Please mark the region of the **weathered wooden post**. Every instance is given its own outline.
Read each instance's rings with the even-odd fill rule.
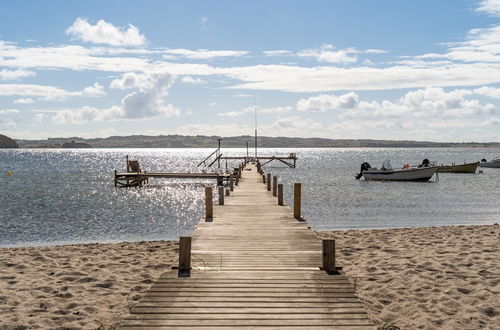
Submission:
[[[267,187],[267,191],[271,191],[271,173],[267,173],[267,179],[266,177]]]
[[[206,222],[208,218],[209,219],[211,220],[213,217],[213,199],[212,188],[210,185],[209,187],[205,187],[205,206],[206,212],[205,211]]]
[[[283,200],[283,184],[278,184],[278,205],[282,206],[284,205]]]
[[[115,168],[114,173],[114,187],[117,187],[117,171]]]
[[[230,196],[230,189],[228,188],[225,189],[225,194],[226,196]]]
[[[235,179],[235,185],[238,186],[239,182],[239,176],[237,175]]]
[[[335,240],[333,239],[323,239],[322,244],[322,254],[323,270],[327,272],[327,273],[336,272],[335,261]]]
[[[224,205],[224,187],[220,186],[218,188],[219,205]]]
[[[179,242],[179,262],[178,277],[190,277],[191,261],[191,236],[181,236]]]
[[[234,192],[234,177],[232,173],[230,176],[230,178],[229,185],[231,193],[233,190]]]
[[[300,218],[301,216],[301,183],[295,183],[294,186],[294,210],[293,208],[295,218]]]
[[[266,183],[266,178],[264,174],[262,174],[263,183]]]
[[[277,196],[277,186],[278,182],[277,184],[278,179],[277,176],[273,176],[273,187],[272,185],[273,196]]]

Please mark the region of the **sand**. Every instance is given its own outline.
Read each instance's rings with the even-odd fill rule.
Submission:
[[[418,228],[379,230],[358,230],[317,233],[324,238],[335,238],[338,254],[338,262],[347,276],[352,279],[359,296],[364,302],[370,318],[378,325],[384,323],[393,324],[403,329],[500,329],[500,225],[490,225],[488,226],[469,226]]]
[[[145,242],[109,244],[86,244],[44,247],[33,247],[0,249],[0,329],[83,329],[96,329],[102,325],[104,329],[109,329],[119,324],[120,320],[129,313],[129,309],[160,274],[170,269],[177,262],[178,244],[174,242],[154,242]]]
[[[500,329],[500,225],[400,229],[317,232],[320,237],[332,237],[336,239],[338,263],[352,280],[358,294],[375,324],[393,324],[403,329]],[[161,241],[111,244],[96,244],[0,249],[0,329],[82,329],[111,328],[117,326],[130,309],[159,275],[177,264],[178,243]]]

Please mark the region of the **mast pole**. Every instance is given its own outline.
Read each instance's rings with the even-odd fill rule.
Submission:
[[[254,96],[254,104],[255,122],[255,142],[254,140],[255,146],[255,160],[257,161],[257,148],[258,143],[257,136],[257,117],[256,100],[256,93]]]

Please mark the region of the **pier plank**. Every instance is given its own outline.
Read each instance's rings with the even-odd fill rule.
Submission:
[[[254,165],[248,164],[236,186],[229,196],[225,196],[224,205],[213,205],[213,216],[210,222],[200,221],[192,235],[191,260],[192,269],[189,277],[178,277],[176,271],[167,272],[161,275],[133,309],[121,326],[122,329],[228,329],[241,328],[250,329],[303,328],[326,329],[374,329],[373,323],[368,317],[348,278],[342,274],[330,275],[320,269],[322,262],[322,242],[308,226],[306,222],[301,222],[294,218],[293,211],[287,206],[279,206],[277,199],[266,187]]]

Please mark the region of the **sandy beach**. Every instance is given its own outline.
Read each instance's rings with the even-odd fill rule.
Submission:
[[[496,225],[487,226],[464,226],[396,229],[384,230],[355,230],[317,233],[324,238],[335,238],[338,254],[338,262],[345,272],[355,283],[357,293],[364,302],[369,315],[376,324],[386,323],[393,324],[403,329],[500,329],[500,226]]]
[[[376,324],[393,324],[403,329],[498,329],[500,325],[500,244],[500,225],[472,226],[319,232],[318,236],[336,238],[338,264],[351,279],[370,316]],[[116,326],[134,304],[161,273],[170,270],[177,262],[177,242],[145,242],[108,244],[86,244],[61,246],[12,248],[0,249],[0,329],[43,329],[72,328],[97,329],[101,325],[107,328]]]

